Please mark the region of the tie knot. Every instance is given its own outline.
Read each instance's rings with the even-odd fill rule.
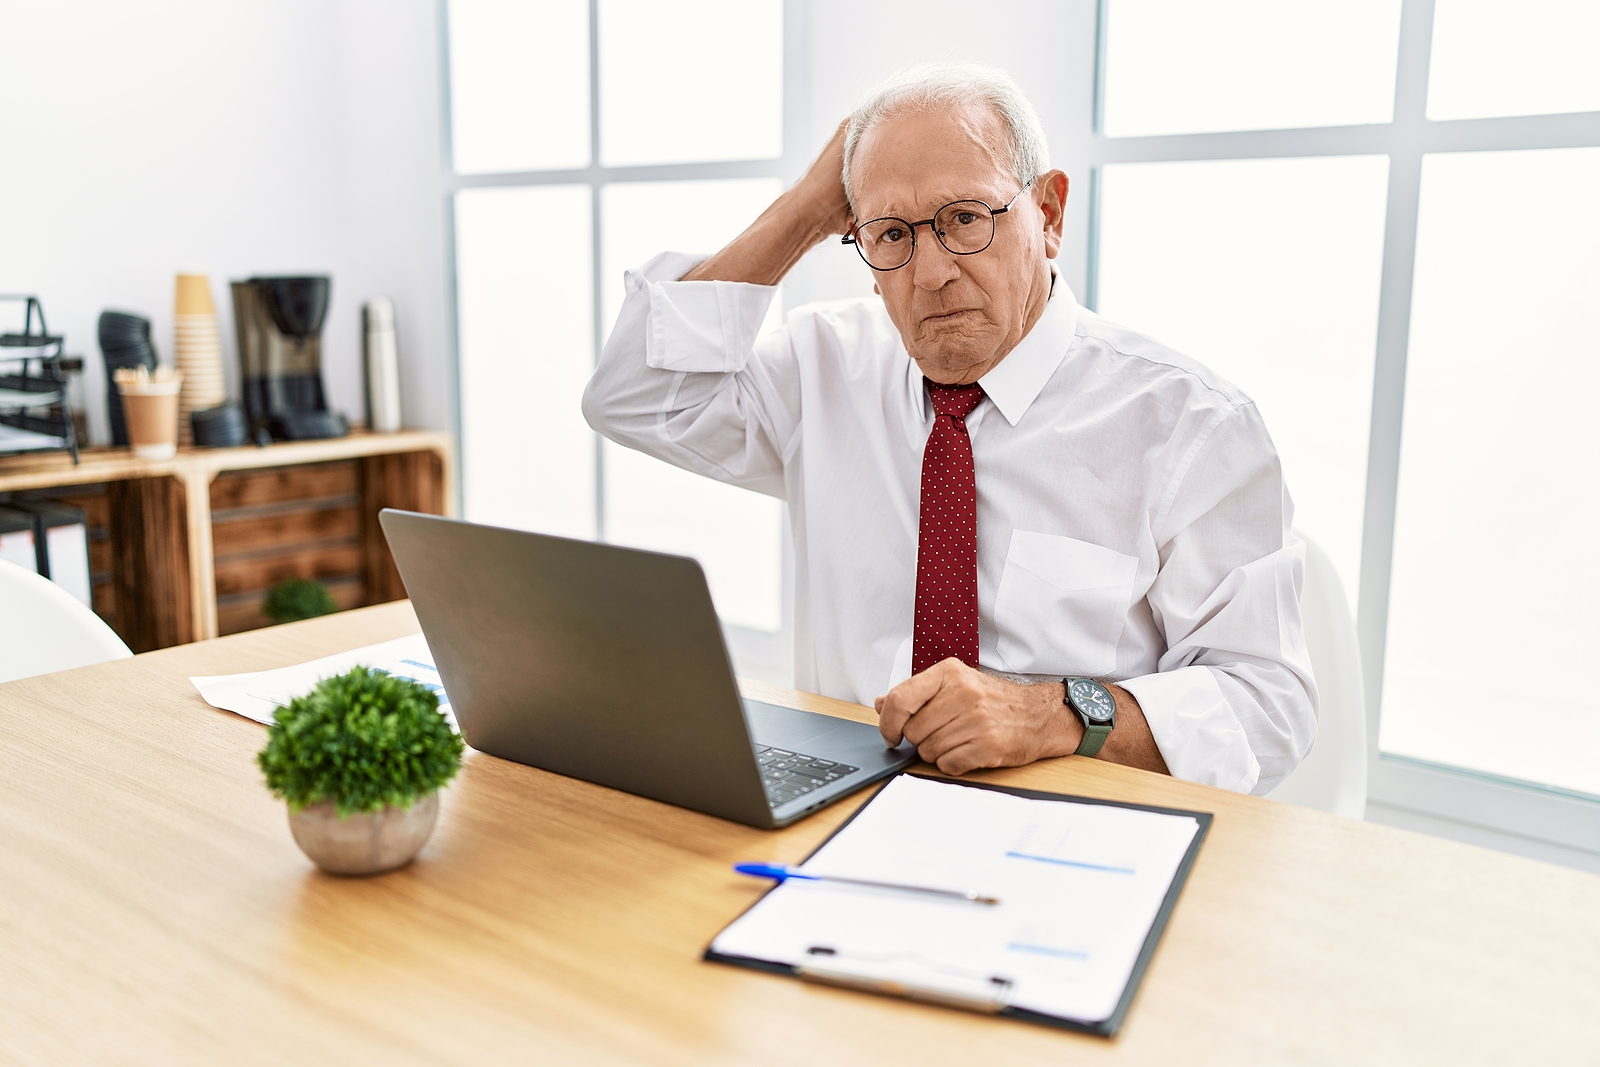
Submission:
[[[962,420],[980,403],[984,396],[981,386],[977,383],[962,385],[941,385],[930,381],[928,385],[934,410],[939,415],[948,415]]]

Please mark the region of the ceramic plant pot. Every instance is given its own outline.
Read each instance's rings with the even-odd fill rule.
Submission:
[[[435,826],[438,812],[438,793],[434,792],[413,802],[409,810],[387,807],[377,812],[353,814],[341,819],[332,801],[321,802],[289,814],[289,825],[295,841],[306,855],[323,871],[338,875],[371,875],[399,868],[410,862],[427,842]]]

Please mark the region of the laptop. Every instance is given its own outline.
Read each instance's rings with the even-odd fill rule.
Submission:
[[[703,571],[694,559],[385,509],[379,519],[466,741],[478,751],[761,828],[780,828],[917,760],[911,744],[890,750],[872,725],[741,698]]]

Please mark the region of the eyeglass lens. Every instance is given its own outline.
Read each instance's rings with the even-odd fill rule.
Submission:
[[[992,210],[981,201],[959,201],[945,206],[934,216],[933,227],[935,236],[946,249],[955,254],[971,254],[982,251],[992,242],[995,224]],[[914,250],[914,235],[910,222],[897,218],[881,218],[858,227],[856,239],[858,249],[868,264],[879,270],[895,269],[908,263]]]

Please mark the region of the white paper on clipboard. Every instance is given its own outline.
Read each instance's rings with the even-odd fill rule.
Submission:
[[[790,880],[774,889],[714,940],[712,953],[803,968],[821,963],[835,975],[970,1000],[988,988],[1003,988],[1003,1005],[1090,1024],[1111,1018],[1200,823],[1195,817],[1110,805],[1033,798],[902,775],[894,779],[800,869],[808,872],[977,892],[1001,898],[997,906],[833,883]]]

